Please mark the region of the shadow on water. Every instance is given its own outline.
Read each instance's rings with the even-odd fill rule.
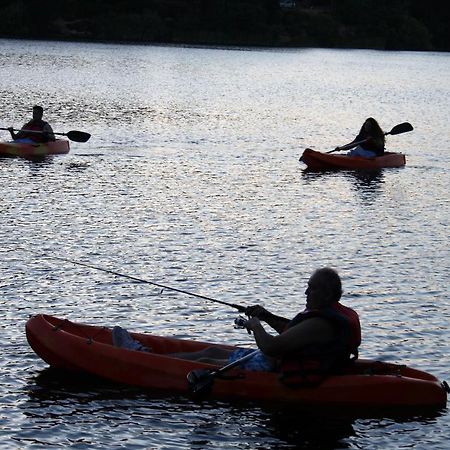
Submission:
[[[380,188],[384,181],[384,174],[383,169],[373,170],[340,170],[318,171],[312,171],[304,168],[301,173],[303,179],[308,182],[321,181],[325,178],[334,177],[343,177],[352,182],[356,189],[366,189],[367,187]]]
[[[24,158],[10,155],[0,155],[0,162],[6,162],[11,163],[14,161],[19,161],[23,166],[27,166],[29,170],[31,175],[40,175],[44,169],[52,166],[54,162],[54,158],[53,155],[47,156],[36,156]]]
[[[48,417],[49,411],[64,410],[66,421],[74,421],[89,414],[99,422],[106,418],[113,421],[133,416],[133,424],[138,434],[140,426],[145,427],[148,421],[164,420],[168,425],[161,424],[159,427],[172,426],[176,429],[179,422],[190,423],[189,437],[190,443],[203,448],[218,446],[217,441],[228,442],[251,443],[251,448],[259,449],[284,448],[309,448],[322,449],[349,448],[343,440],[355,434],[353,427],[354,418],[302,412],[297,409],[281,409],[277,406],[243,402],[233,402],[214,400],[197,400],[186,397],[163,394],[159,392],[151,392],[119,385],[92,376],[76,374],[60,370],[47,368],[30,380],[27,390],[28,400],[22,406],[24,414],[37,419]],[[135,415],[142,416],[142,424],[136,419]]]
[[[378,189],[381,187],[384,182],[384,173],[382,169],[377,170],[369,171],[358,171],[346,172],[348,179],[350,179],[354,185],[356,189],[365,189],[368,187]]]
[[[24,161],[31,164],[32,165],[36,164],[37,165],[48,165],[48,163],[53,162],[53,156],[37,156],[23,157],[19,157],[15,155],[7,155],[1,154],[0,157],[0,161],[3,160],[9,161],[14,160]]]
[[[385,182],[384,177],[384,173],[382,169],[374,171],[355,171],[346,173],[346,177],[350,182],[354,190],[358,195],[361,202],[367,206],[371,206],[378,196],[383,193],[383,187]]]
[[[142,390],[112,383],[96,377],[48,368],[28,380],[27,392],[28,398],[22,406],[25,415],[38,420],[49,415],[49,411],[65,411],[65,421],[76,422],[87,415],[94,424],[109,419],[127,427],[125,422],[131,420],[136,433],[148,426],[149,421],[161,429],[173,427],[175,432],[181,425],[190,427],[180,439],[188,439],[191,445],[205,447],[221,446],[220,442],[239,442],[238,448],[251,442],[251,448],[264,449],[294,448],[307,449],[322,449],[351,448],[350,439],[356,435],[355,422],[367,416],[340,410],[301,408],[256,403],[215,400],[198,400],[186,397]],[[401,412],[385,414],[370,413],[367,417],[382,422],[388,419],[396,423],[415,422],[428,423],[441,415],[441,411],[419,413],[415,410],[414,414]]]
[[[56,160],[54,155],[40,156],[28,158],[19,158],[15,156],[0,155],[0,163],[3,161],[20,161],[23,166],[27,167],[31,176],[47,176],[46,169],[54,168]],[[61,165],[67,172],[82,172],[92,167],[89,158],[103,155],[93,155],[77,155],[78,159],[74,160],[68,160],[60,159]],[[78,158],[83,156],[83,159]],[[56,158],[59,159],[58,155]]]
[[[312,183],[327,180],[325,179],[336,178],[348,180],[355,192],[357,192],[362,202],[370,205],[375,200],[377,196],[383,192],[383,188],[385,181],[385,175],[383,169],[373,170],[368,171],[364,170],[341,170],[316,172],[305,169],[302,172],[302,179],[307,183]]]

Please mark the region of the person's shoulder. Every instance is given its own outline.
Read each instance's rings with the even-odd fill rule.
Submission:
[[[337,302],[335,308],[338,312],[346,313],[352,315],[358,315],[358,313],[352,308],[348,306],[341,303],[342,302]]]

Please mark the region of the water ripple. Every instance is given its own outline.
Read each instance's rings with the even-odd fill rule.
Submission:
[[[232,327],[236,311],[211,302],[57,259],[65,258],[244,306],[259,302],[285,316],[293,316],[303,306],[305,285],[312,270],[326,264],[337,268],[343,277],[346,304],[359,310],[363,327],[362,356],[406,363],[448,379],[449,332],[446,319],[450,312],[447,284],[449,279],[448,114],[448,56],[423,53],[314,50],[266,50],[250,51],[14,41],[0,40],[0,82],[5,126],[20,126],[28,117],[31,103],[45,103],[47,116],[58,132],[79,129],[93,133],[87,144],[73,143],[69,155],[37,162],[0,158],[2,247],[0,284],[3,340],[0,415],[2,448],[259,448],[444,448],[449,438],[447,412],[407,418],[343,419],[337,417],[302,415],[250,405],[215,402],[202,403],[134,391],[87,380],[80,385],[65,376],[47,375],[46,365],[33,354],[24,337],[24,324],[31,314],[48,313],[94,324],[116,325],[163,335],[252,346],[252,337]],[[351,140],[366,115],[378,116],[386,129],[408,119],[416,128],[414,133],[389,137],[389,148],[407,153],[407,167],[371,173],[346,172],[307,174],[297,159],[305,147],[327,150]],[[436,136],[444,140],[437,147]]]

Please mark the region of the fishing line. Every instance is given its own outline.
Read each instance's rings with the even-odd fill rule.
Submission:
[[[117,276],[125,278],[139,282],[149,284],[163,289],[167,289],[172,291],[199,298],[212,302],[228,306],[236,309],[240,312],[245,312],[247,308],[243,306],[215,299],[202,295],[194,293],[184,290],[165,285],[126,274],[85,263],[61,257],[53,256],[44,256],[44,258],[51,259],[59,260],[85,267],[97,270]]]

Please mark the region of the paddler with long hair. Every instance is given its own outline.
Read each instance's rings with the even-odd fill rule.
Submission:
[[[353,148],[346,154],[349,156],[357,156],[367,158],[372,158],[383,155],[385,150],[385,134],[378,123],[374,118],[370,117],[365,120],[365,121],[355,139],[350,143],[342,146],[342,149],[346,148],[348,149]],[[340,150],[340,147],[336,147],[335,151]]]

